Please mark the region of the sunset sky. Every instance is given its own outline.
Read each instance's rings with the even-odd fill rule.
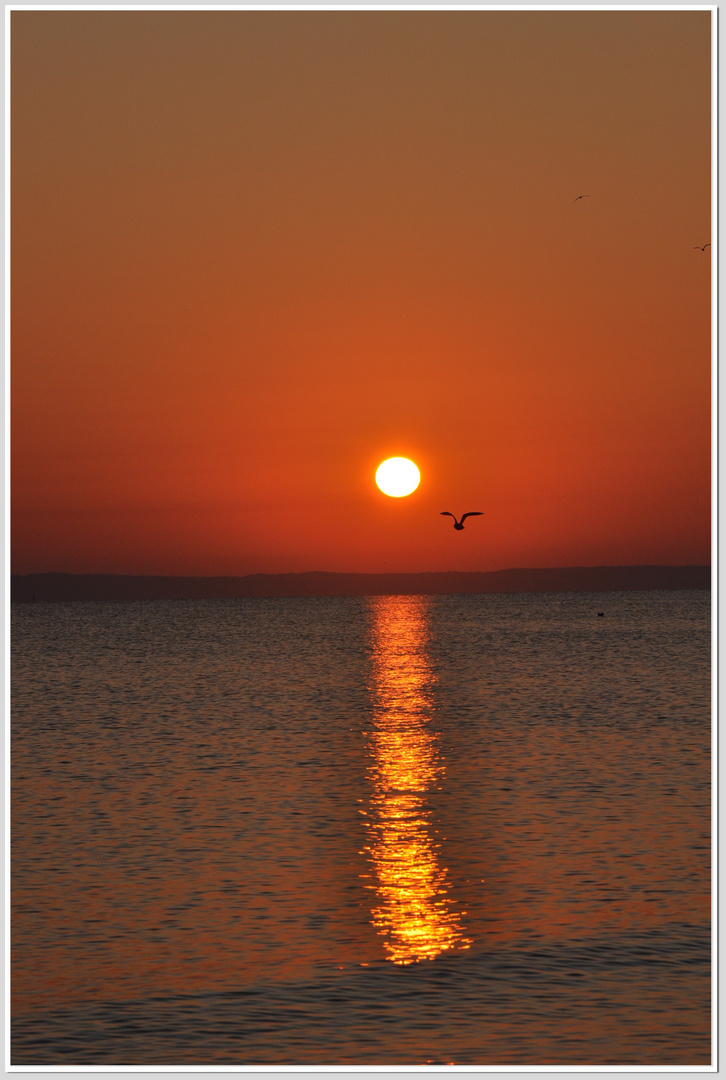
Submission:
[[[48,571],[211,575],[314,570],[407,571],[710,562],[711,249],[695,250],[711,240],[711,11],[49,11],[14,11],[11,17],[11,307],[12,569],[16,574]],[[377,465],[392,454],[410,456],[422,471],[420,487],[408,498],[389,499],[373,483]],[[442,511],[484,511],[456,533]]]

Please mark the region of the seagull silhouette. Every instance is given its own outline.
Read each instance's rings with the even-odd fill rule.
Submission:
[[[454,524],[453,528],[458,531],[462,531],[464,527],[463,523],[466,518],[470,516],[482,516],[482,512],[468,512],[462,515],[460,521],[457,520],[454,514],[444,511],[446,512],[441,512],[441,516],[451,516],[454,520]]]
[[[712,244],[708,243],[702,246],[696,245],[693,248],[703,251],[709,246]]]
[[[574,204],[574,202],[587,197],[592,197],[588,194],[581,194],[576,197],[573,201]]]

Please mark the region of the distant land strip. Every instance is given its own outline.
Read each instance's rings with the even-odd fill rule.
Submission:
[[[392,595],[420,595],[583,591],[590,592],[698,589],[709,590],[711,586],[711,566],[615,566],[500,570],[487,572],[384,573],[380,574],[317,572],[249,575],[241,577],[186,577],[51,573],[11,576],[11,598],[13,602],[125,601],[183,599],[210,599]]]

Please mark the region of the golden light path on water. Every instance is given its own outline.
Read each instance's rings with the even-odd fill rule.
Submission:
[[[375,874],[376,905],[372,909],[372,922],[382,937],[387,958],[400,965],[433,958],[447,950],[468,948],[472,942],[466,938],[460,916],[451,897],[447,868],[441,864],[441,847],[427,802],[427,793],[441,784],[445,771],[432,721],[431,690],[434,680],[430,656],[426,597],[380,597],[372,601],[373,619],[372,631],[373,651],[372,689],[374,705],[374,720],[370,734],[371,765],[368,772],[372,787],[368,825],[370,839],[367,849]]]

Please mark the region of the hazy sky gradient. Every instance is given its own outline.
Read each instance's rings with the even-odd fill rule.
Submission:
[[[710,13],[705,11],[117,12],[14,11],[12,20],[12,444],[13,570],[197,574],[308,570],[401,571],[631,563],[703,563],[710,558],[710,250],[696,252],[710,237]],[[420,489],[408,499],[390,500],[374,487],[375,466],[390,454],[409,454],[423,471]],[[456,534],[440,510],[486,512]]]

